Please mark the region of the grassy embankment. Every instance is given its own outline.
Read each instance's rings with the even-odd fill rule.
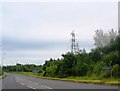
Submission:
[[[6,75],[0,75],[0,79],[2,79],[6,77]]]
[[[108,78],[100,79],[96,77],[73,77],[61,78],[47,77],[41,76],[36,73],[28,72],[13,72],[11,73],[20,74],[33,77],[46,79],[53,80],[57,80],[68,81],[82,83],[87,83],[100,84],[114,85],[120,85],[120,78],[119,80],[115,78]]]

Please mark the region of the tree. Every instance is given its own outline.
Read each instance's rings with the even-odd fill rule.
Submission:
[[[63,64],[65,68],[65,74],[68,76],[75,76],[76,72],[75,70],[76,66],[75,68],[76,64],[75,66],[76,62],[75,54],[69,52],[67,53],[62,55],[63,57],[63,63],[65,64]]]
[[[100,29],[100,30],[95,31],[95,34],[94,38],[95,44],[96,46],[102,48],[100,47],[108,46],[106,45],[110,44],[110,42],[115,40],[117,36],[117,32],[112,29],[110,29],[112,30],[108,32],[110,33],[104,33],[103,30]]]

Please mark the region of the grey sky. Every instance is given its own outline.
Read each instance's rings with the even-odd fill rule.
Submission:
[[[112,28],[117,31],[118,12],[117,11],[118,7],[117,6],[117,2],[68,2],[70,3],[65,2],[61,2],[57,3],[53,2],[38,2],[40,3],[35,2],[29,3],[31,2],[21,2],[17,3],[15,2],[11,3],[5,2],[7,3],[2,3],[2,28],[3,48],[3,52],[5,52],[3,63],[6,64],[15,64],[16,62],[27,63],[43,64],[46,59],[53,58],[60,58],[62,53],[64,53],[68,51],[70,51],[70,40],[71,38],[70,33],[74,30],[77,35],[78,40],[79,42],[80,48],[84,48],[88,51],[90,51],[90,49],[94,47],[94,42],[93,38],[95,30],[100,29],[100,28],[105,31],[107,31]]]

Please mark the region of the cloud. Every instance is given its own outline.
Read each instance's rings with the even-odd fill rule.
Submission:
[[[62,40],[64,41],[52,41],[48,40],[50,41],[39,40],[35,41],[37,40],[32,41],[32,40],[27,41],[23,40],[16,39],[3,37],[2,41],[3,40],[2,42],[3,50],[12,51],[28,50],[54,50],[52,49],[62,48],[60,49],[67,47],[68,43],[69,42]]]
[[[118,29],[116,28],[117,24],[117,3],[4,3],[3,6],[3,31],[3,35],[13,36],[16,37],[26,39],[42,39],[46,40],[50,39],[54,40],[55,39],[69,39],[69,37],[68,35],[72,32],[70,31],[74,30],[79,34],[83,35],[85,36],[81,36],[82,39],[88,39],[92,38],[91,33],[93,36],[93,32],[99,28],[106,30],[109,28],[113,28]],[[87,34],[87,38],[85,35],[85,34]]]
[[[86,3],[91,2],[118,2],[118,0],[113,0],[115,1],[111,0],[16,0],[18,1],[14,0],[1,0],[1,2],[73,2],[71,3],[76,2],[88,2]]]
[[[3,37],[2,40],[2,45],[3,51],[19,51],[23,50],[21,51],[25,50],[23,51],[30,50],[42,50],[40,51],[47,50],[55,50],[60,49],[63,50],[61,49],[69,50],[70,48],[71,42],[70,38],[68,41],[60,40],[62,41],[56,41],[58,40],[54,41],[50,40],[46,41],[42,40],[33,40],[35,41],[29,40],[29,41],[17,39],[9,37]],[[89,40],[81,41],[78,40],[78,42],[80,46],[80,47],[84,48],[82,47],[87,48],[85,47],[91,48],[93,45],[93,41]]]
[[[67,3],[61,2],[63,3],[43,2],[38,3],[34,2],[33,3],[27,2],[20,2],[18,3],[14,2],[12,3],[8,2],[6,3],[2,3],[2,15],[1,12],[2,18],[2,30],[3,30],[2,34],[3,52],[5,52],[6,53],[4,61],[7,65],[8,62],[10,65],[13,60],[21,59],[23,63],[29,62],[37,64],[41,64],[42,63],[47,59],[51,57],[56,58],[61,57],[61,54],[70,51],[71,36],[70,33],[74,30],[77,35],[76,38],[78,39],[80,48],[84,48],[88,51],[90,51],[90,49],[94,47],[94,42],[93,37],[95,33],[94,31],[101,28],[103,31],[107,31],[112,28],[116,30],[117,30],[118,13],[117,8],[117,2],[113,3],[109,2],[104,3],[104,2],[97,3],[93,2],[89,3]]]
[[[41,40],[37,41],[38,40],[34,41],[29,40],[29,41],[17,39],[9,37],[10,38],[6,37],[3,37],[3,41],[1,42],[3,42],[2,49],[3,47],[2,52],[4,53],[3,58],[3,65],[13,65],[17,63],[17,62],[19,63],[26,64],[30,63],[28,64],[44,64],[45,60],[47,60],[51,58],[55,59],[60,58],[61,58],[61,55],[69,51],[70,51],[70,46],[71,42],[70,40],[66,41],[45,41]],[[88,40],[85,41],[79,41],[80,49],[81,49],[85,48],[88,52],[92,48],[93,44],[94,43]]]

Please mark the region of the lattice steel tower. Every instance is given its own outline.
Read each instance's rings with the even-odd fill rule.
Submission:
[[[80,52],[79,51],[79,45],[77,41],[76,40],[75,34],[74,31],[70,34],[72,35],[71,44],[71,52],[76,53]]]

